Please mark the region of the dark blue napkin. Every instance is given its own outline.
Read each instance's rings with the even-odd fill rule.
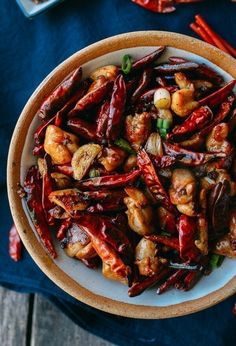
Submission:
[[[8,231],[12,222],[7,201],[5,167],[9,142],[14,126],[21,111],[28,98],[45,76],[58,64],[77,50],[96,41],[115,34],[131,31],[144,30],[163,30],[174,31],[187,34],[192,34],[188,26],[197,12],[203,14],[212,25],[232,44],[236,42],[235,24],[236,12],[236,5],[227,0],[218,1],[212,0],[204,3],[183,5],[179,6],[174,14],[160,15],[149,12],[135,5],[129,0],[94,0],[86,1],[68,0],[59,6],[31,21],[25,18],[14,1],[1,0],[0,51],[0,74],[1,78],[0,99],[1,110],[0,123],[0,192],[1,196],[0,239],[0,285],[22,292],[39,292],[49,299],[78,324],[91,332],[119,345],[174,345],[178,346],[183,345],[199,346],[210,345],[218,346],[231,345],[236,345],[236,321],[231,312],[234,301],[234,297],[214,307],[192,315],[175,319],[159,320],[142,320],[117,317],[96,310],[76,301],[57,287],[43,274],[25,251],[21,262],[15,263],[8,257]]]

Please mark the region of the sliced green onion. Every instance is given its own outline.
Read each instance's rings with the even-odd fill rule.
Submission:
[[[129,142],[122,138],[118,139],[114,142],[115,144],[116,145],[130,154],[136,154],[136,153],[132,148],[129,143]]]
[[[222,255],[221,254],[217,264],[219,268],[221,266],[225,258],[226,257]]]
[[[212,269],[214,269],[220,267],[223,262],[225,258],[225,256],[219,255],[217,254],[213,254],[210,259],[210,264]]]
[[[158,118],[157,121],[157,128],[162,128],[163,126],[163,119]]]
[[[159,129],[160,135],[163,139],[166,139],[167,131],[166,129],[162,128]]]
[[[89,177],[92,178],[99,177],[100,175],[100,173],[98,169],[94,168],[90,169],[89,173]]]
[[[167,236],[170,237],[171,235],[171,234],[165,231],[161,231],[161,233],[159,233],[163,236]]]
[[[130,73],[132,66],[132,64],[131,59],[129,55],[124,55],[122,59],[122,64],[121,68],[123,72],[123,73],[128,74]]]
[[[169,120],[165,119],[163,119],[162,128],[165,129],[169,129],[170,128],[170,124]]]

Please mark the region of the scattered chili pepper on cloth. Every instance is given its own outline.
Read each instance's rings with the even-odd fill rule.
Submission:
[[[190,28],[206,42],[211,44],[213,45],[236,58],[236,48],[235,48],[224,39],[217,33],[216,33],[203,17],[199,14],[198,13],[195,17],[195,22],[194,22],[190,24]]]
[[[22,247],[22,243],[15,225],[13,224],[9,232],[9,254],[12,259],[17,262],[18,261],[21,259]]]
[[[170,13],[175,11],[176,9],[175,5],[182,4],[195,3],[204,1],[206,0],[131,0],[131,1],[140,6],[148,10],[158,13]],[[230,0],[233,2],[235,2],[235,0]]]

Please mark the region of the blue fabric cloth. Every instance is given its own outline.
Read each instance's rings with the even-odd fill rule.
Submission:
[[[44,275],[25,251],[21,262],[15,263],[8,257],[8,231],[12,223],[7,200],[5,166],[9,142],[14,126],[21,111],[28,98],[45,76],[59,63],[76,51],[96,41],[115,34],[131,31],[155,29],[173,31],[193,35],[188,26],[193,19],[195,13],[203,13],[209,22],[231,43],[236,43],[235,23],[236,13],[236,5],[227,0],[218,1],[214,0],[196,4],[181,5],[175,13],[171,14],[160,15],[149,12],[135,5],[129,0],[92,0],[88,1],[68,0],[52,10],[37,17],[33,20],[26,19],[14,1],[1,0],[0,49],[0,74],[1,78],[0,99],[1,110],[0,125],[0,192],[1,196],[0,239],[0,285],[22,292],[39,292],[49,299],[78,324],[88,330],[118,345],[174,345],[178,346],[185,345],[197,346],[212,345],[217,346],[236,345],[236,321],[231,312],[234,301],[233,297],[214,307],[192,315],[175,319],[159,320],[142,320],[117,317],[98,311],[76,301],[61,290]]]

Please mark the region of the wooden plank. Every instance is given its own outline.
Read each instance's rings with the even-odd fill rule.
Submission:
[[[38,295],[35,295],[33,318],[31,340],[31,346],[43,346],[47,345],[54,346],[69,346],[73,345],[86,346],[111,346],[114,345],[85,331],[74,323],[50,302]]]
[[[27,334],[28,314],[29,308],[29,295],[16,293],[12,291],[4,289],[0,287],[0,345],[5,346],[26,346]]]

